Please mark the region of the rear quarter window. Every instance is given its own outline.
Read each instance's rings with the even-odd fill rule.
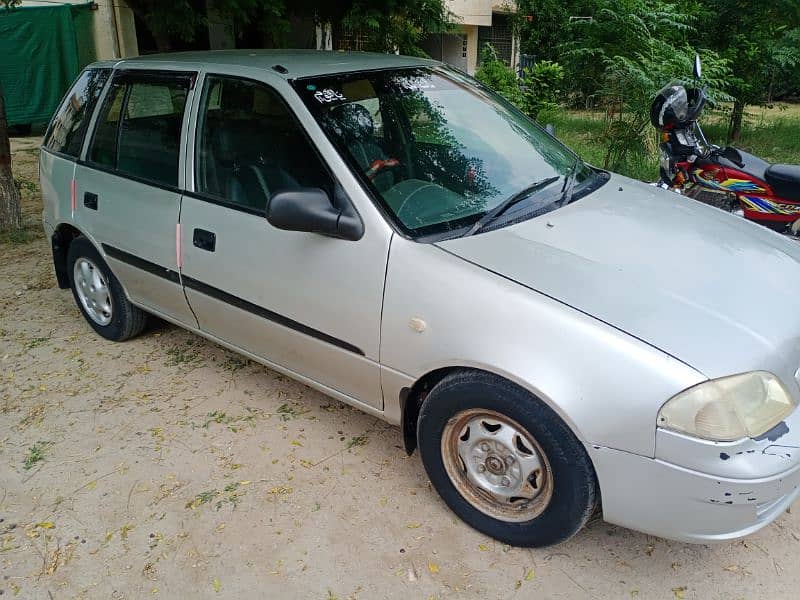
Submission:
[[[89,122],[100,95],[110,75],[110,69],[88,69],[81,74],[67,94],[51,122],[44,138],[43,146],[48,149],[74,158],[79,155],[88,127]]]

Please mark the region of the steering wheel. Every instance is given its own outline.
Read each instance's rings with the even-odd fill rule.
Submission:
[[[401,164],[399,160],[395,158],[388,158],[386,159],[377,159],[373,161],[365,172],[365,173],[370,180],[374,180],[378,173],[384,169],[389,168],[395,168],[400,166]]]

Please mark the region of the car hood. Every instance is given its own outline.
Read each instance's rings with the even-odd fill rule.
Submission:
[[[800,357],[800,244],[749,222],[677,194],[619,176],[615,176],[599,190],[574,203],[543,216],[493,231],[438,243],[439,247],[461,258],[557,300],[625,332],[673,356],[711,378],[754,369],[769,369],[785,378],[793,376]]]

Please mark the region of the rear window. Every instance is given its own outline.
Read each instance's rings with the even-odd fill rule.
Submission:
[[[123,174],[171,187],[177,186],[182,121],[187,97],[188,80],[184,77],[177,77],[171,81],[163,74],[159,79],[151,81],[146,79],[134,80],[130,77],[115,79],[107,95],[96,125],[94,137],[88,156],[89,162],[113,169]]]
[[[78,157],[86,134],[89,121],[96,105],[101,92],[110,74],[110,69],[89,69],[82,73],[69,91],[51,122],[45,137],[43,145],[47,149],[73,157]]]

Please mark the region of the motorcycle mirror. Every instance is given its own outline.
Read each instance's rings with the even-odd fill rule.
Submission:
[[[702,75],[702,65],[701,60],[699,54],[695,54],[693,72],[695,79],[700,79]]]

